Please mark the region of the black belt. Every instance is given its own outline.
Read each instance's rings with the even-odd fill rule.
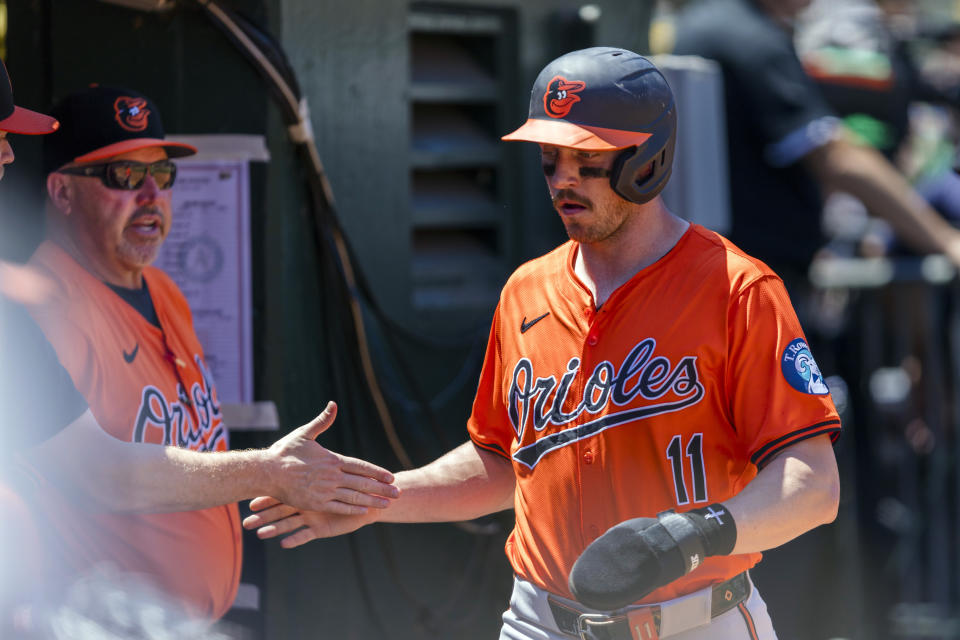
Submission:
[[[626,611],[609,615],[597,614],[587,614],[560,602],[552,597],[547,597],[557,628],[565,634],[584,640],[632,640],[632,635],[628,624]],[[751,587],[747,573],[744,572],[728,580],[712,587],[711,608],[711,618],[715,618],[737,606],[749,596]],[[630,610],[645,608],[650,610],[658,635],[660,631],[661,614],[659,605],[650,605],[646,607],[641,606],[637,607],[629,607]]]

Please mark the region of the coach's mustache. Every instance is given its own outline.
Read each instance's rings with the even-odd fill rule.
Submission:
[[[158,225],[162,228],[166,226],[163,212],[159,207],[151,206],[137,208],[127,221],[127,227],[136,224],[139,219],[145,217],[156,217]]]
[[[163,218],[163,212],[159,207],[151,206],[138,207],[130,216],[129,221],[132,222],[141,217],[150,216],[158,216]]]

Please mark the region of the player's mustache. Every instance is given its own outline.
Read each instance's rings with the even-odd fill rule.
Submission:
[[[587,198],[581,196],[572,190],[566,189],[561,189],[553,196],[552,201],[555,207],[559,201],[564,200],[579,204],[588,208],[592,208],[592,202]]]

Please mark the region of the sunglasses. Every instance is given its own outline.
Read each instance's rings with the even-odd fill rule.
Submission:
[[[153,176],[158,188],[162,190],[171,188],[175,181],[177,170],[176,166],[171,160],[163,160],[148,164],[139,162],[122,160],[111,162],[63,168],[58,171],[62,173],[90,177],[99,177],[105,186],[112,189],[127,190],[137,190],[144,184],[147,174]]]

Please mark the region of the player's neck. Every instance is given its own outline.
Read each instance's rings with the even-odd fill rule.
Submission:
[[[655,263],[672,249],[688,229],[689,223],[672,214],[659,198],[648,207],[631,217],[619,233],[598,243],[580,243],[574,265],[575,274],[592,293],[596,307],[603,305],[611,294],[641,270]]]

